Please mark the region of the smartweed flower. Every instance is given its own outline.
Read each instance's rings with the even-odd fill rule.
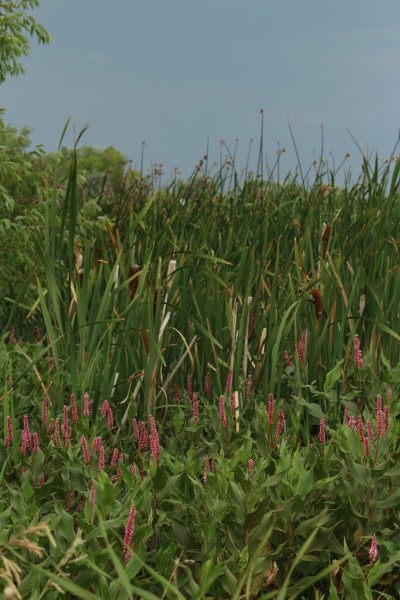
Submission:
[[[319,439],[322,446],[326,445],[325,444],[325,422],[323,418],[321,419],[320,420],[319,435]]]
[[[101,445],[102,440],[101,436],[97,436],[99,437],[95,437],[93,441],[93,449],[96,454],[99,450]]]
[[[199,408],[198,404],[197,395],[194,391],[193,394],[192,398],[193,412],[193,418],[194,424],[198,424],[199,418]]]
[[[204,466],[204,473],[203,480],[206,485],[208,478],[208,474],[209,474],[211,469],[210,462],[208,456],[206,456]]]
[[[373,440],[374,438],[374,434],[372,424],[370,419],[368,419],[367,422],[367,426],[368,436],[370,440]]]
[[[180,403],[181,399],[180,391],[178,386],[176,383],[174,386],[174,400],[175,404],[176,404]]]
[[[25,415],[23,417],[23,429],[25,432],[26,437],[26,441],[27,445],[29,448],[30,450],[32,442],[31,435],[29,427],[29,422],[28,417],[29,416]]]
[[[369,551],[369,556],[371,564],[375,562],[377,560],[378,554],[377,546],[377,542],[375,534],[373,534],[371,541],[371,545]]]
[[[298,357],[300,364],[304,364],[305,362],[305,356],[307,340],[307,331],[303,330],[301,334],[300,340],[298,344]]]
[[[151,434],[149,439],[152,456],[156,463],[158,465],[161,448],[160,446],[158,433],[155,421],[153,416],[149,415],[150,426],[151,430]]]
[[[82,435],[81,439],[81,443],[83,454],[84,460],[87,465],[90,465],[90,458],[88,446],[87,441],[85,435]]]
[[[285,361],[288,366],[294,368],[294,365],[289,356],[287,351],[285,350],[283,354],[284,358]]]
[[[275,401],[274,397],[272,393],[270,393],[268,399],[268,418],[269,426],[272,427],[274,419],[274,413]]]
[[[385,407],[385,413],[384,426],[384,430],[385,434],[388,430],[389,428],[389,407],[387,404]]]
[[[226,393],[229,395],[231,391],[232,385],[233,373],[232,369],[231,369],[228,374],[226,384]]]
[[[85,392],[84,397],[84,405],[83,414],[85,417],[89,417],[92,409],[92,403],[90,399],[89,400],[89,396],[88,392]]]
[[[113,428],[113,424],[114,422],[112,410],[110,405],[108,405],[107,412],[107,422],[109,430],[110,430]]]
[[[205,382],[204,386],[205,390],[205,395],[206,393],[207,398],[211,398],[212,393],[211,388],[211,381],[210,374],[208,371],[205,377]]]
[[[365,454],[368,459],[370,452],[370,447],[368,437],[364,437],[363,440]]]
[[[224,403],[224,399],[223,395],[220,395],[219,402],[219,408],[220,420],[224,429],[228,428],[227,427],[227,420]]]
[[[388,399],[389,403],[391,402],[393,394],[392,388],[390,387],[388,387],[387,394]]]
[[[102,470],[104,470],[105,466],[105,450],[103,445],[101,445],[99,451],[99,468]]]
[[[60,431],[60,422],[59,418],[56,418],[55,422],[54,433],[54,443],[57,447],[61,446]]]
[[[92,512],[95,504],[96,496],[96,489],[94,480],[91,481],[90,500],[90,508]]]
[[[61,426],[61,431],[63,434],[65,441],[68,442],[71,435],[71,428],[69,427],[68,418],[68,407],[64,404],[63,411],[63,422]]]
[[[376,407],[377,427],[378,437],[381,438],[384,436],[385,431],[383,422],[382,403],[381,395],[379,394],[378,393],[376,400]]]
[[[354,337],[353,343],[354,351],[354,362],[356,366],[358,369],[362,369],[363,363],[362,353],[360,349],[360,344],[358,335],[356,334]]]
[[[10,416],[7,416],[7,436],[5,439],[5,443],[6,447],[9,447],[11,444],[13,440],[13,434],[12,421]]]
[[[134,478],[136,478],[137,472],[137,468],[135,463],[132,463],[131,468],[131,473]]]
[[[128,519],[126,524],[124,536],[123,541],[124,542],[123,555],[125,565],[129,560],[132,553],[130,547],[134,529],[134,525],[136,516],[136,507],[132,506],[129,513]]]
[[[277,426],[276,431],[274,442],[276,442],[280,436],[282,432],[284,425],[285,421],[284,416],[284,411],[282,410],[280,410],[279,414],[279,418]]]
[[[75,425],[77,424],[79,419],[78,410],[75,402],[75,398],[74,394],[71,394],[71,414],[73,425]]]
[[[39,450],[38,434],[35,432],[34,432],[32,437],[33,441],[33,452],[34,454],[38,454]]]
[[[139,430],[136,418],[134,418],[133,417],[132,422],[134,433],[135,438],[137,442],[139,442],[140,434],[139,435]]]
[[[47,396],[44,396],[42,403],[42,414],[41,421],[42,419],[42,424],[45,425],[47,420],[47,408],[48,400]]]
[[[38,482],[38,487],[39,487],[43,486],[45,479],[44,473],[42,472]]]
[[[249,459],[248,462],[248,471],[249,479],[252,479],[253,475],[253,471],[254,463],[253,459]]]
[[[116,464],[118,459],[119,453],[119,452],[118,448],[115,448],[113,452],[113,453],[110,465],[113,469]]]
[[[250,397],[252,386],[252,376],[253,375],[249,374],[247,381],[246,397],[247,399]]]
[[[361,442],[363,442],[364,438],[363,418],[362,416],[363,415],[358,415],[357,424],[358,422],[358,429],[360,437]]]
[[[141,423],[140,433],[139,442],[139,451],[142,452],[146,450],[147,450],[149,443],[149,438],[148,434],[146,430],[145,424],[142,420]]]
[[[105,399],[102,405],[101,412],[101,416],[105,416],[107,414],[109,406],[109,402],[106,400]]]

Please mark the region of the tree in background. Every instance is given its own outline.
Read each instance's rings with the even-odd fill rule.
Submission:
[[[46,29],[36,21],[36,19],[28,12],[39,6],[39,0],[19,0],[18,2],[7,0],[9,1],[0,1],[0,84],[3,83],[8,75],[13,76],[26,72],[20,58],[29,55],[29,37],[36,38],[39,43],[48,44],[50,41],[50,36]]]

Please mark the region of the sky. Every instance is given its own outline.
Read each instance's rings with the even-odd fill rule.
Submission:
[[[135,168],[139,167],[143,147],[145,170],[162,162],[166,180],[176,167],[185,179],[208,150],[209,168],[228,152],[220,143],[223,139],[232,154],[237,143],[236,168],[244,168],[250,151],[250,167],[256,170],[261,132],[261,108],[263,112],[263,164],[274,165],[279,147],[287,150],[280,156],[280,169],[283,174],[296,169],[297,159],[289,127],[289,122],[304,173],[320,153],[322,140],[324,157],[332,167],[340,164],[346,154],[351,153],[345,164],[356,177],[361,170],[362,150],[386,160],[395,146],[400,126],[400,0],[231,0],[41,0],[40,7],[34,11],[35,18],[46,27],[53,39],[49,47],[32,42],[30,56],[24,60],[26,75],[8,79],[0,88],[0,107],[6,109],[6,121],[16,127],[30,126],[33,144],[42,144],[46,151],[56,150],[66,120],[70,115],[77,134],[88,123],[89,128],[79,144],[102,147],[113,146],[127,155]],[[69,146],[73,143],[73,131],[71,127],[65,139]]]

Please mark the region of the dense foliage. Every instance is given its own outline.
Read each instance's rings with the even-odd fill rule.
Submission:
[[[3,246],[1,264],[7,279],[7,308],[2,307],[1,359],[3,420],[0,476],[2,581],[15,598],[58,598],[62,590],[74,598],[397,598],[400,590],[399,481],[398,450],[400,314],[399,257],[399,160],[381,169],[365,160],[359,181],[341,190],[322,162],[313,182],[263,180],[249,173],[241,176],[229,162],[213,177],[200,165],[190,179],[156,187],[157,177],[122,173],[118,183],[91,191],[76,151],[71,151],[67,179],[61,158],[28,154],[21,140],[15,149],[18,168],[2,174],[2,185],[11,199],[2,204],[2,225],[9,235],[21,235],[20,250],[9,259]]]

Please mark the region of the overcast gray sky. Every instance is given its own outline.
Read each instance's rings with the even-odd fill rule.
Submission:
[[[6,121],[16,126],[27,125],[33,129],[32,140],[50,151],[55,150],[66,119],[70,114],[78,132],[87,122],[90,126],[81,143],[86,145],[113,146],[127,154],[135,166],[139,164],[142,140],[146,142],[144,163],[163,163],[167,177],[176,165],[186,178],[205,152],[209,138],[210,160],[219,158],[219,141],[223,138],[232,149],[239,139],[238,167],[244,166],[250,140],[254,139],[251,165],[256,168],[260,128],[260,108],[264,109],[264,150],[270,163],[274,163],[278,141],[287,151],[282,158],[282,171],[294,169],[296,162],[288,126],[289,117],[305,171],[320,148],[321,128],[323,124],[325,156],[329,159],[331,151],[337,165],[348,151],[352,154],[349,163],[355,176],[360,170],[361,156],[346,129],[355,137],[360,146],[387,159],[396,141],[400,123],[400,0],[118,0],[42,0],[34,15],[54,37],[49,47],[32,44],[30,57],[25,60],[27,75],[8,80],[0,89],[0,106],[6,108]]]

